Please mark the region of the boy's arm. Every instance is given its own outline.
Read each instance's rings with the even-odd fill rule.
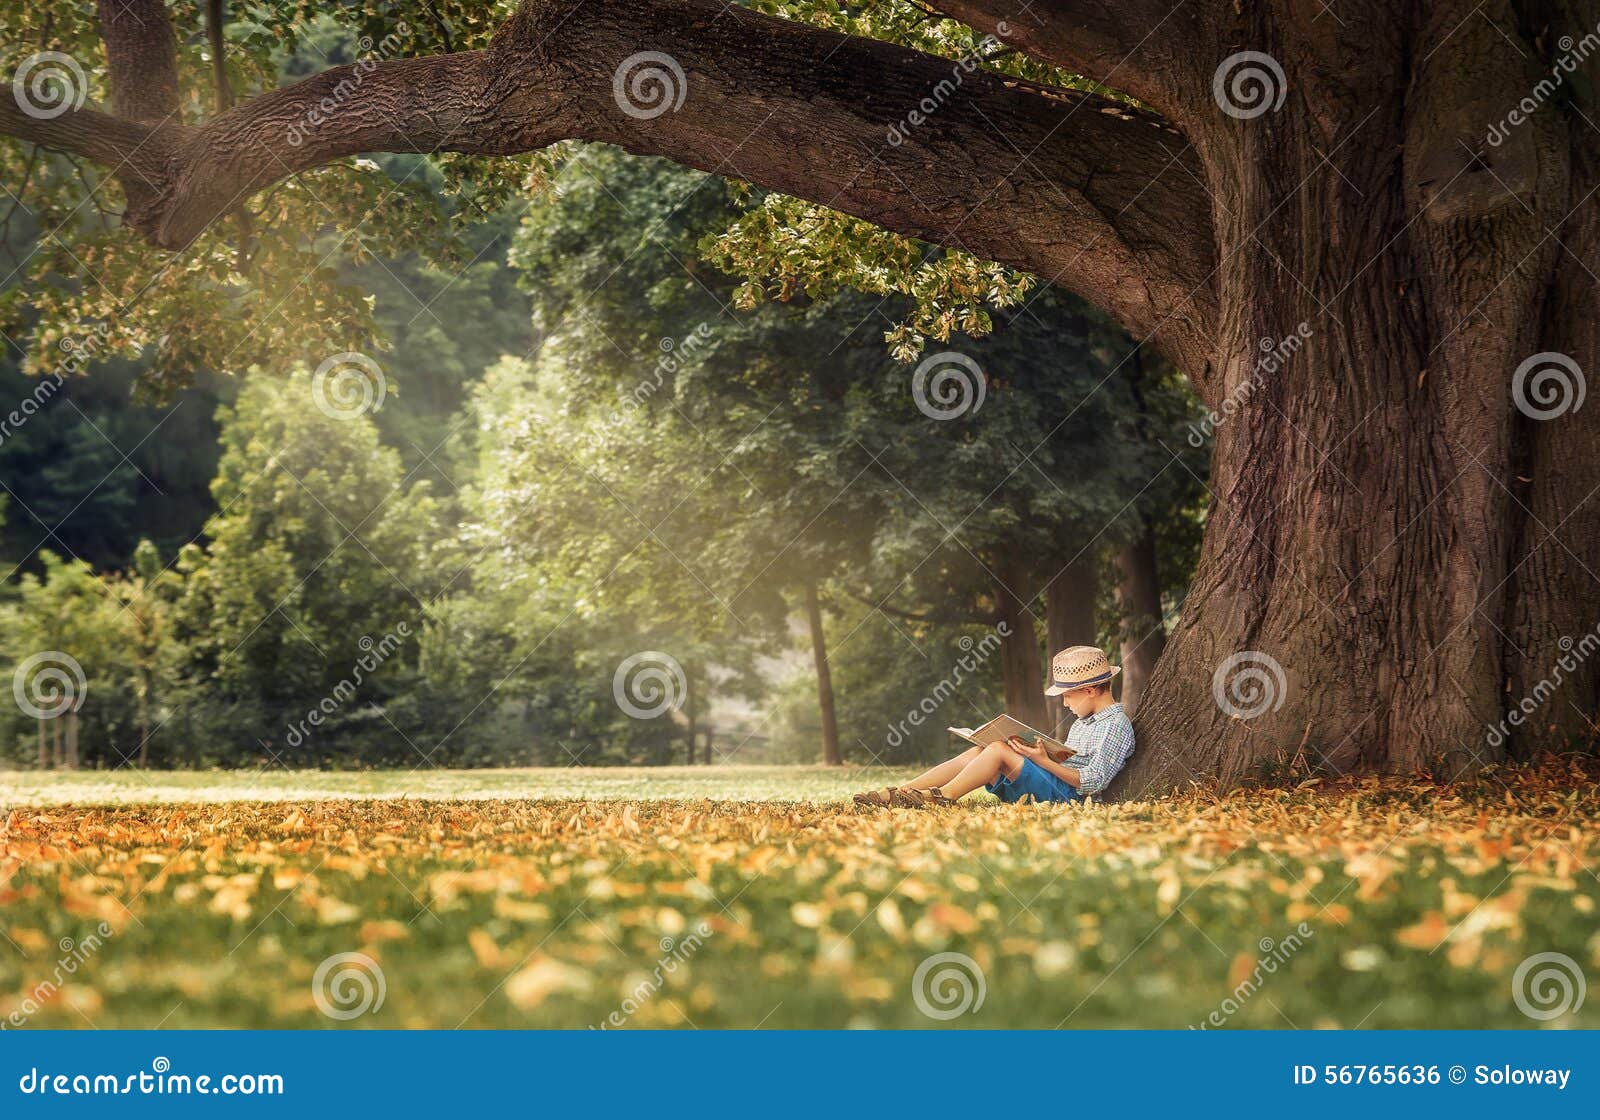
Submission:
[[[1046,770],[1077,788],[1081,785],[1082,780],[1080,771],[1055,760],[1047,747],[1039,743],[1029,743],[1015,736],[1009,743],[1022,754]],[[1072,753],[1069,748],[1067,752],[1069,758]]]

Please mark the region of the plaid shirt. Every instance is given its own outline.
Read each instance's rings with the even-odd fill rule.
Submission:
[[[1064,763],[1080,772],[1080,792],[1085,795],[1097,794],[1103,791],[1128,760],[1135,748],[1135,737],[1132,725],[1121,704],[1116,703],[1090,716],[1076,719],[1068,729],[1065,744],[1075,752]]]

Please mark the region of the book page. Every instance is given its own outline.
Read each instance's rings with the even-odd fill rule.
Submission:
[[[1031,741],[1038,740],[1055,751],[1066,750],[1065,746],[1060,741],[1005,714],[1000,714],[976,729],[952,727],[946,728],[949,732],[966,741],[978,746],[984,746],[997,741],[1002,741],[1014,735]]]

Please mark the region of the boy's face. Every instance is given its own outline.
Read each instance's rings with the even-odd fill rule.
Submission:
[[[1099,686],[1089,686],[1071,690],[1062,694],[1062,699],[1065,706],[1073,712],[1076,717],[1081,718],[1092,713],[1095,702],[1099,694]]]

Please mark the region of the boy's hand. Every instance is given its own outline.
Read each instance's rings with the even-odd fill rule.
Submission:
[[[1027,758],[1038,760],[1046,756],[1047,752],[1043,747],[1035,743],[1031,743],[1019,736],[1011,736],[1006,740],[1007,744]]]

